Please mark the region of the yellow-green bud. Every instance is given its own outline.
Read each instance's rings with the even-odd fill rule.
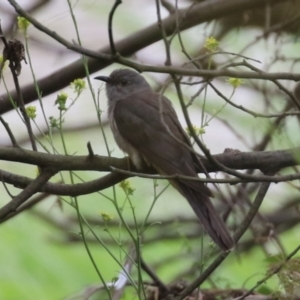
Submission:
[[[29,106],[27,107],[26,108],[26,113],[29,118],[33,120],[34,119],[35,119],[37,115],[36,112],[36,107],[34,106]]]
[[[59,123],[57,119],[51,116],[49,117],[50,127],[53,128],[58,128]]]
[[[133,195],[134,190],[135,191],[134,187],[133,189],[129,180],[125,180],[121,182],[120,182],[119,186],[122,188],[127,195]]]
[[[68,98],[68,94],[64,92],[61,92],[61,93],[57,95],[57,98],[55,102],[55,105],[58,105],[58,109],[62,111],[62,110],[66,110],[66,102]]]
[[[104,222],[108,222],[114,219],[113,215],[109,214],[105,212],[101,212],[100,214]]]
[[[82,79],[75,79],[72,83],[71,81],[71,86],[77,94],[79,94],[84,90],[86,86],[86,82]]]
[[[234,90],[235,89],[240,86],[240,85],[244,83],[244,81],[243,81],[239,78],[230,78],[226,80],[226,82],[233,86]]]
[[[198,127],[194,125],[192,127],[194,132],[195,132],[196,135],[200,135],[205,133],[205,128],[203,127]],[[188,135],[190,136],[192,135],[190,130],[187,126],[186,130]]]
[[[25,32],[26,31],[30,24],[30,23],[26,18],[19,16],[18,15],[17,20],[19,30],[21,30]]]
[[[206,40],[204,47],[206,49],[210,52],[215,52],[217,50],[219,43],[215,38],[211,36],[212,37],[208,37]]]

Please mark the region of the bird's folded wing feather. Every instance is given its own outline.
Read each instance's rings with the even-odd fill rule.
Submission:
[[[122,137],[134,147],[138,150],[141,155],[156,168],[161,170],[167,175],[177,174],[196,177],[197,175],[193,158],[190,151],[183,144],[190,146],[188,139],[180,124],[174,109],[168,99],[156,93],[146,91],[143,93],[140,92],[132,94],[128,97],[118,101],[114,109],[114,120],[118,130]],[[208,196],[212,196],[210,190],[198,182],[194,181],[184,181],[184,184]]]

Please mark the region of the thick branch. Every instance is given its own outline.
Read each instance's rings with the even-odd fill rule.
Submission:
[[[32,151],[19,148],[13,148],[0,146],[0,160],[16,162],[39,166],[45,168],[53,168],[56,172],[63,171],[77,170],[88,171],[103,171],[110,172],[112,167],[118,169],[129,170],[128,159],[123,157],[123,159],[96,155],[92,157],[88,156],[75,156],[56,155]],[[238,170],[253,169],[267,170],[271,167],[277,170],[287,167],[299,165],[300,161],[299,158],[300,148],[293,148],[295,149],[272,151],[258,152],[227,152],[222,154],[212,155],[216,160],[227,167]],[[218,167],[210,163],[205,159],[201,160],[207,172],[216,172],[221,170]],[[134,166],[130,166],[131,171],[135,170]],[[150,171],[146,169],[142,171],[146,173]]]
[[[102,190],[112,186],[124,180],[129,177],[124,175],[115,173],[111,173],[102,177],[101,178],[84,183],[74,184],[47,183],[39,188],[36,192],[42,192],[55,195],[66,196],[74,196],[72,197],[88,194]],[[34,180],[30,178],[9,173],[10,172],[0,171],[0,178],[5,182],[13,185],[19,188],[25,188],[33,182]]]
[[[0,159],[9,161],[13,161],[35,165],[38,165],[43,168],[50,168],[55,172],[70,170],[103,171],[111,171],[111,166],[121,169],[134,171],[134,166],[128,166],[128,158],[123,159],[104,157],[96,155],[92,157],[86,156],[68,156],[47,154],[16,148],[10,148],[0,147]],[[298,148],[291,150],[287,150],[263,152],[241,153],[227,153],[216,155],[213,157],[223,164],[231,168],[240,169],[260,169],[267,170],[270,165],[276,170],[282,168],[299,164],[299,160],[296,159],[296,155],[300,150]],[[92,181],[73,185],[48,183],[42,187],[37,191],[58,195],[65,195],[76,196],[88,194],[102,190],[120,182],[125,179],[134,175],[133,173],[123,174],[114,172]],[[29,178],[4,171],[0,171],[0,177],[3,182],[8,183],[20,188],[25,188],[34,180]],[[278,182],[291,180],[299,178],[299,174],[282,176],[252,176],[252,181]],[[207,160],[203,159],[203,164],[208,172],[218,171],[214,165],[210,164]],[[155,171],[147,169],[142,171],[148,174]],[[212,181],[216,179],[207,179],[207,181]],[[241,181],[237,179],[236,183]]]

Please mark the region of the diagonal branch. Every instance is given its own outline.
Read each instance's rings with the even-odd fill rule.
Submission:
[[[48,170],[42,170],[40,175],[27,186],[20,194],[15,197],[7,204],[0,209],[0,220],[7,217],[9,214],[15,212],[17,208],[21,205],[33,195],[39,191],[48,181],[55,173],[56,172],[51,169],[46,169]]]
[[[53,183],[49,182],[39,187],[35,192],[42,192],[55,195],[66,196],[79,196],[97,192],[112,186],[128,178],[128,176],[122,174],[112,173],[102,177],[98,179],[83,183],[73,184],[69,184]],[[34,182],[35,180],[27,177],[14,174],[4,171],[0,171],[0,178],[4,181],[17,187],[21,188],[25,188]]]

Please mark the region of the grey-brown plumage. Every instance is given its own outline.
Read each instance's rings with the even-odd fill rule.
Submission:
[[[168,175],[172,175],[177,174],[187,176],[198,177],[196,170],[201,168],[198,158],[187,148],[192,146],[188,137],[180,124],[175,111],[172,106],[171,102],[165,97],[153,91],[150,86],[143,77],[136,72],[128,69],[114,70],[109,77],[101,76],[95,78],[106,82],[106,91],[108,99],[108,104],[110,125],[116,141],[119,147],[128,154],[135,166],[140,169],[144,161],[155,168],[159,174]],[[217,245],[222,249],[226,251],[234,247],[234,242],[230,235],[224,222],[214,208],[209,198],[212,197],[212,193],[204,184],[196,181],[178,180],[172,180],[171,184],[186,198],[208,233]]]

